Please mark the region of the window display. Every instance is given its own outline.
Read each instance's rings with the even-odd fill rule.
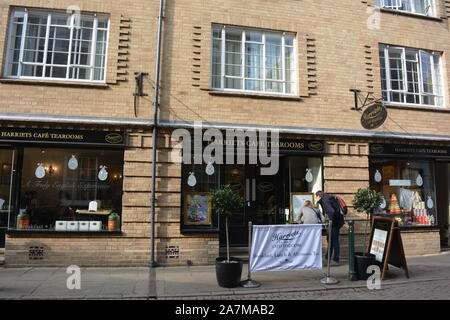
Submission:
[[[111,231],[120,230],[120,218],[122,199],[123,151],[118,150],[39,148],[24,148],[19,150],[21,160],[19,164],[20,172],[17,178],[20,185],[15,189],[19,196],[17,217],[16,221],[10,221],[9,229],[63,231]]]
[[[209,199],[209,192],[219,187],[220,170],[211,170],[211,164],[183,164],[182,171],[182,229],[185,231],[194,230],[217,230],[218,226],[218,218],[211,210]]]
[[[371,188],[383,194],[384,200],[382,204],[375,213],[379,215],[388,215],[395,218],[403,227],[422,226],[433,226],[437,225],[435,202],[436,197],[434,178],[434,162],[430,160],[416,160],[384,159],[372,158],[370,164]]]

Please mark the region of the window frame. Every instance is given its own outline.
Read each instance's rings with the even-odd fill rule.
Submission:
[[[88,57],[90,61],[89,65],[83,65],[72,63],[72,48],[74,44],[73,35],[75,17],[75,13],[70,15],[70,26],[66,26],[69,30],[70,35],[68,39],[63,41],[69,41],[69,47],[67,53],[68,56],[66,65],[60,65],[51,63],[47,63],[48,49],[48,44],[50,40],[50,31],[51,27],[64,27],[60,25],[51,24],[52,15],[67,14],[64,10],[38,9],[23,7],[13,7],[10,12],[9,16],[8,31],[5,52],[5,60],[3,66],[3,77],[7,79],[29,80],[40,81],[86,83],[97,83],[102,84],[106,83],[108,60],[110,25],[110,16],[106,14],[86,13],[81,13],[81,17],[87,17],[92,18],[93,22],[92,33],[92,45]],[[23,57],[25,49],[25,40],[28,27],[28,16],[30,12],[35,13],[45,14],[47,21],[45,28],[45,45],[42,62],[24,62]],[[14,44],[15,33],[14,28],[14,17],[18,12],[22,12],[24,21],[21,35],[20,54],[18,62],[18,67],[17,76],[12,75],[12,70],[14,49],[11,49]],[[104,54],[104,64],[100,67],[103,68],[102,80],[94,80],[95,66],[95,61],[97,46],[97,32],[100,30],[106,32]],[[42,76],[22,76],[21,73],[23,65],[38,66],[42,66]],[[66,78],[46,77],[46,69],[46,68],[59,67],[66,68]],[[69,78],[71,69],[81,69],[90,70],[89,79],[81,79]],[[98,28],[98,24],[99,18],[104,18],[107,22],[106,28]],[[86,41],[81,38],[77,41]]]
[[[298,45],[296,39],[296,34],[293,32],[277,31],[247,27],[234,26],[221,24],[212,24],[211,40],[210,89],[216,91],[246,93],[262,95],[273,95],[294,97],[298,96],[299,90],[298,71]],[[249,31],[260,32],[262,35],[261,45],[262,43],[262,66],[261,68],[263,76],[260,78],[250,78],[245,76],[247,64],[245,58],[246,55],[245,48],[246,43],[254,43],[254,41],[246,41],[246,32]],[[227,28],[241,33],[241,53],[242,57],[241,68],[241,76],[228,76],[225,74],[226,60],[226,54],[225,45],[226,41],[225,32]],[[281,40],[282,80],[270,79],[266,77],[266,34],[278,35],[281,36]],[[285,66],[286,49],[285,40],[285,35],[291,35],[293,39],[293,43],[290,47],[293,51],[292,67],[295,69],[291,70],[293,78],[290,82],[292,86],[292,92],[286,94],[286,76],[287,74]],[[220,74],[214,74],[214,41],[220,39],[214,37],[214,30],[220,30],[221,34],[221,43],[220,54],[221,58],[220,67]],[[242,79],[242,89],[229,88],[225,88],[225,78],[234,79]],[[246,80],[261,81],[263,90],[253,90],[245,89],[245,84]],[[266,81],[272,82],[282,83],[283,92],[266,91]],[[220,78],[220,87],[214,87],[214,78]]]
[[[118,147],[99,146],[97,147],[90,145],[65,145],[45,143],[44,144],[24,143],[18,143],[10,146],[10,149],[14,151],[13,166],[15,169],[11,175],[11,192],[9,202],[14,204],[8,218],[8,224],[6,230],[6,234],[23,233],[36,233],[59,234],[74,234],[79,233],[90,234],[122,234],[123,230],[123,214],[124,202],[123,197],[125,176],[124,178],[124,165],[125,149]],[[20,213],[23,188],[23,171],[26,164],[24,160],[27,149],[44,149],[48,151],[57,150],[61,151],[72,150],[80,150],[80,152],[95,152],[96,154],[100,151],[109,151],[120,152],[120,164],[121,170],[120,174],[121,184],[120,188],[121,192],[120,205],[118,210],[111,210],[119,215],[119,227],[115,230],[111,230],[103,229],[99,231],[69,231],[71,230],[58,231],[53,228],[47,229],[39,229],[35,228],[17,229],[17,218]],[[99,221],[86,218],[86,220],[80,219],[74,221]],[[55,221],[71,221],[66,218],[62,218],[62,220],[55,219]],[[103,227],[108,225],[102,222]],[[107,178],[110,179],[111,175]],[[106,216],[106,221],[108,221]]]
[[[445,95],[443,90],[444,80],[443,75],[442,54],[441,52],[398,46],[393,46],[385,44],[380,44],[380,54],[383,50],[384,57],[380,57],[380,63],[383,58],[385,67],[384,69],[385,75],[383,79],[383,70],[381,67],[380,70],[381,82],[384,80],[386,84],[385,90],[382,83],[381,84],[381,90],[383,94],[386,94],[386,100],[383,96],[383,103],[395,105],[409,105],[430,108],[430,107],[441,108],[446,108]],[[389,54],[390,50],[397,50],[401,52],[401,57],[402,77],[401,81],[403,90],[392,89],[390,57]],[[408,50],[414,51],[418,58],[417,67],[418,92],[412,92],[408,91],[408,72],[406,64],[407,63],[406,54],[407,49]],[[433,83],[432,87],[434,89],[432,94],[424,91],[423,74],[423,68],[422,53],[427,53],[430,57],[431,74]],[[403,94],[403,102],[391,101],[391,95],[393,93]],[[419,97],[419,103],[407,102],[407,95],[415,95]],[[436,103],[432,104],[425,104],[423,100],[424,96],[434,97]],[[438,71],[439,75],[436,74],[435,65],[440,69]],[[436,63],[435,59],[439,61]]]
[[[385,3],[386,0],[376,0],[376,7],[387,10],[397,11],[404,12],[412,14],[417,15],[428,17],[437,17],[436,1],[432,0],[424,0],[422,1],[427,1],[430,6],[429,13],[427,14],[421,13],[416,11],[415,9],[415,5],[414,0],[406,0],[411,9],[410,11],[408,10],[403,10],[398,8],[402,5],[402,0],[389,0],[391,1],[395,1],[396,5],[392,5],[388,6]]]

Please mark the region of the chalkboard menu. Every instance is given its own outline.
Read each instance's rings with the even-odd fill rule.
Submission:
[[[379,264],[382,269],[381,279],[383,280],[389,264],[395,266],[404,270],[407,278],[409,278],[409,274],[408,270],[403,246],[400,232],[400,228],[397,221],[391,218],[373,216],[372,225],[368,250],[368,252],[375,255],[377,263]]]

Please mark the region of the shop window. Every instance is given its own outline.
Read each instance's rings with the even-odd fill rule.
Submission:
[[[23,148],[20,175],[20,186],[18,190],[19,197],[17,219],[10,222],[10,229],[72,231],[85,231],[120,230],[122,199],[123,150],[98,150],[43,148]],[[28,221],[24,224],[23,219]]]
[[[437,225],[436,197],[434,177],[435,173],[434,162],[429,160],[408,160],[373,158],[370,162],[371,187],[379,192],[383,194],[385,200],[380,207],[376,210],[375,214],[386,215],[394,218],[399,221],[400,225],[404,227],[423,226],[433,226]]]
[[[108,38],[109,18],[103,15],[67,13],[63,11],[48,11],[37,9],[14,8],[11,15],[9,40],[8,40],[5,71],[5,77],[25,79],[65,80],[72,81],[104,82],[106,70],[106,53]]]
[[[208,167],[208,164],[183,164],[182,169],[182,182],[181,180],[182,190],[181,229],[184,232],[218,231],[218,216],[213,212],[210,201],[210,192],[220,187],[220,183],[221,167],[215,164]]]
[[[441,107],[444,105],[442,88],[441,53],[402,47],[398,47],[386,45],[380,45],[380,60],[383,100],[387,103],[413,104],[417,105]]]
[[[418,14],[429,16],[435,16],[434,0],[376,0],[376,6],[380,8],[408,12]]]
[[[213,25],[212,64],[212,81],[211,85],[213,89],[253,92],[260,92],[292,95],[296,93],[296,77],[294,35],[290,33],[269,31],[254,29],[249,29],[220,25]]]

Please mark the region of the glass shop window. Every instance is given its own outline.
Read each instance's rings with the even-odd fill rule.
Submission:
[[[100,231],[104,230],[115,231],[120,229],[120,219],[122,200],[123,150],[97,150],[38,148],[25,148],[23,152],[23,162],[20,181],[19,214],[15,224],[18,229],[28,229],[66,231]]]
[[[314,193],[323,190],[323,179],[322,158],[318,157],[299,157],[293,156],[283,158],[283,183],[284,191],[285,215],[290,215],[290,221],[299,222],[299,215],[305,201],[308,200],[315,204],[315,200]]]
[[[221,169],[219,165],[215,164],[183,164],[182,169],[182,210],[181,227],[183,231],[207,230],[217,230],[218,226],[218,218],[211,208],[210,199],[210,192],[220,187],[220,181]]]
[[[404,227],[423,226],[433,226],[437,225],[436,212],[436,196],[434,179],[435,173],[434,162],[427,160],[420,160],[378,159],[370,159],[370,179],[371,188],[383,194],[385,200],[380,207],[376,210],[375,214],[393,217]]]

